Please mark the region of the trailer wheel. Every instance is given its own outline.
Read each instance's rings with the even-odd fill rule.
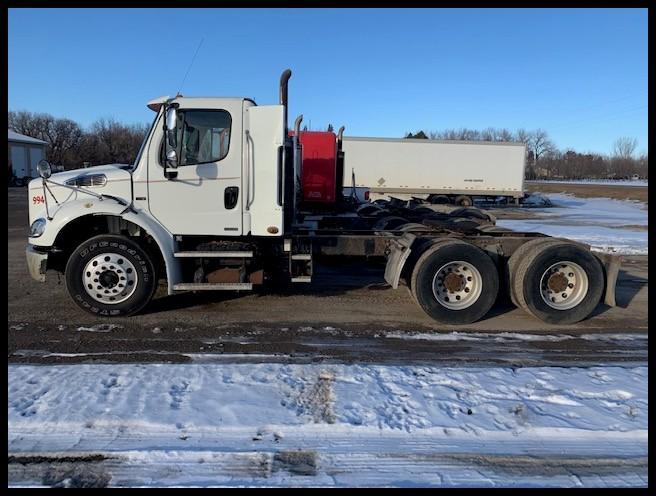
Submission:
[[[23,179],[18,177],[15,177],[13,181],[13,184],[17,187],[22,187],[23,185]]]
[[[533,248],[516,266],[511,289],[515,299],[523,309],[532,315],[548,323],[555,324],[571,324],[581,321],[590,315],[601,299],[604,287],[604,273],[600,263],[594,255],[573,243],[564,242],[542,243]]]
[[[469,207],[473,205],[473,201],[471,197],[467,195],[459,195],[454,199],[454,203],[457,205],[464,207]]]
[[[445,324],[467,324],[477,321],[485,315],[493,305],[498,293],[499,281],[497,268],[491,258],[480,249],[468,243],[456,239],[438,243],[420,256],[414,267],[411,278],[411,289],[416,300],[425,312],[438,322]]]
[[[136,242],[123,236],[111,235],[100,235],[85,241],[77,247],[69,258],[65,271],[67,289],[76,304],[89,313],[102,316],[126,316],[134,314],[143,309],[152,298],[157,286],[157,278],[154,266],[147,252]]]

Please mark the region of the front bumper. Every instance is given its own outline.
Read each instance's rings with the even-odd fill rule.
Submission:
[[[40,282],[45,282],[46,276],[46,270],[48,257],[48,253],[37,251],[34,246],[28,245],[26,249],[26,258],[29,271],[32,278]]]

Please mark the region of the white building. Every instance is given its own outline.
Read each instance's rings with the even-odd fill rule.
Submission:
[[[45,158],[47,142],[35,138],[20,134],[8,129],[8,165],[11,167],[16,178],[32,177],[37,177],[38,173],[36,167],[38,162]]]

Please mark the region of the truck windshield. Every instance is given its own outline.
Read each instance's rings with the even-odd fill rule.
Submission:
[[[149,138],[153,132],[156,123],[161,113],[157,112],[153,121],[150,127],[143,140],[136,158],[130,170],[134,171],[140,161],[142,155],[146,144],[149,140]]]

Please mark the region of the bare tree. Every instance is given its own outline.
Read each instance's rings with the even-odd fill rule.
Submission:
[[[127,125],[121,124],[112,119],[100,119],[92,125],[92,133],[97,139],[90,144],[97,147],[96,154],[100,159],[99,163],[133,163],[136,158],[139,148],[148,130],[147,125]]]
[[[56,118],[49,114],[21,111],[15,112],[11,110],[8,114],[8,127],[19,133],[46,141],[48,145],[45,158],[57,165],[71,165],[71,159],[70,152],[78,146],[83,134],[81,127],[75,122],[69,119]]]
[[[538,163],[541,157],[555,151],[556,149],[554,143],[550,140],[546,131],[542,129],[538,129],[531,133],[529,143],[529,149],[533,152],[534,164]]]
[[[618,158],[627,159],[632,158],[638,144],[635,138],[624,137],[620,137],[614,142],[613,149],[613,156]]]
[[[614,142],[610,167],[613,174],[617,177],[629,177],[637,173],[639,174],[638,161],[634,160],[633,155],[637,147],[637,141],[635,138],[621,137]]]
[[[530,133],[524,129],[522,128],[521,128],[516,131],[513,141],[524,143],[525,145],[529,145],[530,141]]]

